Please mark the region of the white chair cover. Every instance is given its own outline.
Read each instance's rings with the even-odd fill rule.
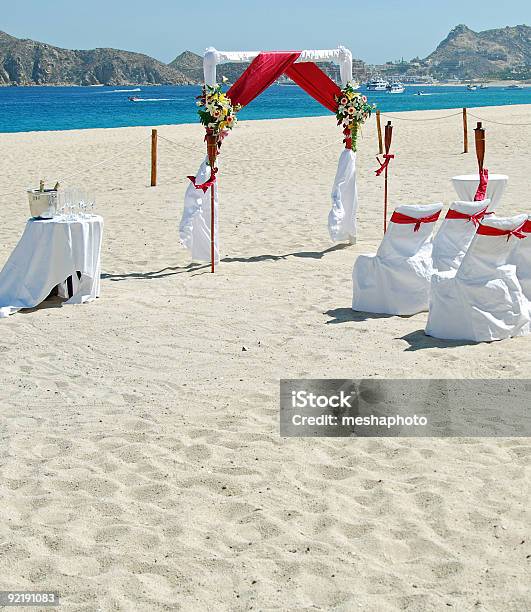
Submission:
[[[516,275],[515,266],[508,263],[516,243],[521,241],[513,236],[493,236],[476,234],[455,276],[450,278],[451,272],[434,275],[432,279],[429,313],[426,328],[426,334],[441,339],[468,340],[477,342],[499,340],[529,333],[530,321],[527,303]],[[502,230],[515,230],[527,219],[526,214],[508,218],[486,217],[481,224]]]
[[[452,182],[457,194],[458,198],[463,201],[473,201],[477,189],[479,184],[479,174],[472,174],[470,175],[462,175],[453,177]],[[507,175],[497,174],[491,174],[488,178],[486,197],[491,200],[491,210],[494,210],[498,205],[505,190],[508,179]]]
[[[328,220],[328,228],[330,237],[334,241],[349,241],[354,244],[356,237],[357,189],[356,178],[356,153],[349,149],[344,149],[341,154],[338,162],[338,166],[332,190],[332,207],[329,213]]]
[[[193,262],[211,262],[211,237],[210,233],[211,215],[211,198],[210,187],[205,193],[200,189],[196,189],[191,181],[186,190],[184,201],[184,207],[179,228],[180,240],[181,244],[189,250]],[[218,234],[218,186],[217,181],[214,185],[215,205],[215,262],[219,263]],[[210,179],[210,167],[206,156],[196,175],[196,184],[202,184]]]
[[[428,294],[431,276],[433,272],[432,263],[432,236],[435,222],[421,223],[418,231],[414,231],[414,224],[400,224],[391,222],[376,254],[360,255],[355,262],[353,272],[353,310],[368,312],[401,315],[409,315],[426,310],[428,306]],[[394,211],[418,219],[431,216],[441,211],[442,207],[441,203],[426,205],[401,205]]]
[[[527,238],[522,240],[518,240],[513,249],[511,260],[516,266],[516,273],[524,294],[531,307],[531,215],[529,215],[526,223],[522,229],[523,232],[527,234]]]
[[[477,225],[470,219],[459,219],[445,218],[433,240],[433,269],[440,272],[452,270],[457,271],[466,252],[476,232]],[[491,211],[489,199],[473,202],[456,201],[451,204],[448,212],[455,211],[471,216],[478,213],[487,207],[487,211]]]

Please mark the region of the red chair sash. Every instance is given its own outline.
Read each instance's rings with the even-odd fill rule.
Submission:
[[[527,234],[523,232],[524,227],[527,222],[525,222],[518,227],[512,230],[504,230],[497,228],[481,224],[480,225],[476,233],[480,235],[491,236],[507,236],[507,242],[513,236],[519,239],[523,239],[527,237]]]
[[[401,224],[414,224],[414,232],[418,232],[422,223],[433,223],[437,221],[441,212],[439,211],[430,216],[416,218],[394,211],[390,221],[394,223]]]
[[[531,233],[531,220],[527,219],[529,220],[525,221],[522,227],[521,231],[525,233]]]
[[[493,214],[493,212],[487,212],[487,205],[485,208],[471,215],[457,211],[458,210],[449,209],[446,215],[445,219],[458,219],[465,220],[468,222],[472,221],[472,222],[476,228],[478,227],[480,222],[485,216]]]

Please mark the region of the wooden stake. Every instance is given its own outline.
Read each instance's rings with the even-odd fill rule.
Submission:
[[[384,235],[387,228],[387,220],[388,198],[388,166],[386,166],[384,176]],[[385,127],[385,155],[389,154],[392,138],[392,132],[393,128],[391,122],[392,121],[388,121]]]
[[[157,147],[158,135],[156,129],[152,129],[151,142],[151,186],[153,187],[157,185]]]
[[[377,128],[378,136],[379,150],[379,154],[383,154],[382,132],[381,125],[380,110],[377,110],[376,113]]]
[[[215,273],[215,183],[210,187],[211,213],[211,229],[210,233],[211,243],[211,273]],[[217,154],[217,136],[207,132],[206,140],[207,142],[207,154],[211,170],[211,174],[214,171]]]
[[[467,108],[463,107],[462,111],[463,113],[463,153],[468,153],[468,134],[467,113]]]
[[[477,126],[474,130],[475,134],[475,142],[476,154],[478,162],[479,171],[480,175],[483,169],[485,153],[485,130],[482,126],[482,122],[477,122]]]

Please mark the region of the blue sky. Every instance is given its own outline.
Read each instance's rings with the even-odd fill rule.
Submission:
[[[35,39],[62,47],[82,49],[98,47],[113,47],[146,53],[167,63],[185,48],[201,53],[206,46],[213,45],[219,49],[238,50],[328,48],[343,44],[351,49],[354,56],[373,63],[425,55],[431,52],[453,26],[463,22],[476,31],[531,22],[531,2],[527,0],[425,0],[342,0],[258,0],[199,1],[160,0],[0,0],[0,6],[5,3],[0,29],[15,36]]]

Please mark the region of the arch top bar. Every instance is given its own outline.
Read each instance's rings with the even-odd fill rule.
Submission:
[[[324,61],[333,62],[339,65],[342,83],[343,87],[348,81],[352,79],[352,54],[350,50],[342,46],[337,47],[339,48],[327,50],[303,50],[296,62],[317,62]],[[213,86],[216,82],[216,68],[218,64],[226,62],[250,62],[261,52],[255,51],[239,51],[233,52],[223,51],[219,51],[212,47],[210,47],[205,51],[203,64],[205,84]]]

